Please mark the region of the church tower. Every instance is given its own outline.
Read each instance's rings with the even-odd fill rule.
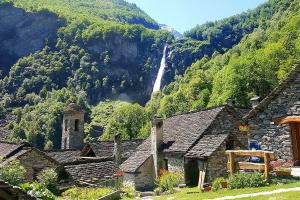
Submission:
[[[83,148],[84,130],[84,112],[80,106],[74,103],[72,103],[68,105],[64,111],[62,127],[62,143],[61,149],[77,149],[81,150]]]

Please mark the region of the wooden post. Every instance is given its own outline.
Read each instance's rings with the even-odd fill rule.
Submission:
[[[234,162],[235,157],[234,152],[229,152],[229,158],[230,164],[229,162],[230,166],[229,170],[231,175],[233,175],[235,171],[235,160]]]
[[[265,164],[264,169],[265,173],[263,174],[265,174],[265,178],[268,179],[269,179],[269,173],[270,169],[269,168],[269,164],[270,160],[269,153],[265,152],[264,155],[264,166]]]

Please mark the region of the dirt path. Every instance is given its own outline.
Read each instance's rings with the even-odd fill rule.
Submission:
[[[211,199],[214,200],[228,200],[242,198],[252,197],[268,195],[276,194],[281,193],[287,192],[300,191],[300,187],[295,187],[297,188],[280,189],[271,191],[261,192],[249,194],[245,194],[232,196],[228,196],[219,198]]]

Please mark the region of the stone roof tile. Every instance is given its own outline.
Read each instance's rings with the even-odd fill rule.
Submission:
[[[65,170],[70,174],[73,180],[77,183],[81,185],[96,184],[98,184],[106,180],[112,179],[117,171],[118,171],[118,167],[117,167],[115,162],[113,161],[98,161],[94,162],[90,162],[78,164],[72,164],[64,166]]]
[[[114,142],[112,141],[94,141],[89,144],[96,157],[104,158],[105,157],[112,157],[114,152]],[[125,158],[129,158],[135,151],[138,146],[142,144],[144,140],[140,139],[136,139],[134,140],[123,140],[122,143],[122,157]]]
[[[55,150],[45,151],[46,154],[61,164],[65,163],[69,163],[77,160],[77,158],[81,156],[81,152],[80,150],[76,150],[70,149],[68,150]]]
[[[185,155],[185,157],[192,158],[202,158],[211,156],[219,147],[228,137],[230,135],[226,134],[220,134],[216,135],[204,135],[190,151]]]

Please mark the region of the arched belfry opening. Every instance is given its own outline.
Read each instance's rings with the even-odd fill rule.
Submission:
[[[64,149],[80,149],[80,151],[83,147],[84,131],[84,110],[78,105],[74,103],[70,103],[65,109],[63,114],[62,135],[62,141],[61,148]]]

